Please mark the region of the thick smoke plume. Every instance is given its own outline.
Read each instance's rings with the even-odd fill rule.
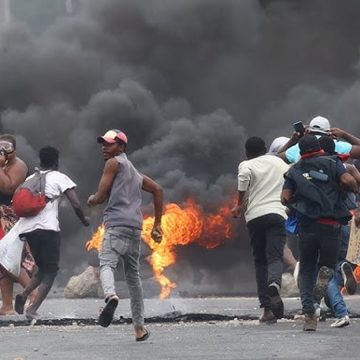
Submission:
[[[228,202],[230,207],[236,188],[237,163],[244,159],[244,142],[249,135],[263,136],[269,144],[274,137],[290,135],[292,122],[301,120],[306,123],[313,116],[319,114],[329,117],[333,125],[358,134],[360,129],[358,115],[360,88],[359,81],[360,3],[356,1],[318,0],[307,1],[201,0],[164,1],[160,0],[89,0],[80,13],[71,17],[62,17],[40,34],[34,35],[25,24],[14,22],[0,29],[0,95],[1,131],[15,133],[18,139],[18,153],[31,166],[37,165],[37,152],[42,145],[52,144],[61,150],[61,166],[79,185],[79,192],[83,200],[96,189],[102,166],[102,159],[95,137],[110,128],[122,128],[129,136],[129,157],[140,170],[157,180],[164,186],[167,202],[181,202],[191,195],[209,212],[221,202]],[[216,277],[236,288],[240,269],[237,265],[249,257],[243,223],[233,221],[241,233],[242,244],[235,238],[226,251],[222,250],[217,258],[201,256],[189,267],[205,268],[206,276],[214,283]],[[65,212],[63,222],[65,241],[64,260],[73,271],[74,263],[80,265],[84,258],[80,253],[80,241],[89,235],[80,230],[72,215]]]

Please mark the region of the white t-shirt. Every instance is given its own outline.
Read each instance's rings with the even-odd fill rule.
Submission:
[[[61,196],[67,190],[75,188],[76,184],[66,175],[58,171],[41,171],[41,173],[46,173],[45,186],[45,196],[52,200],[48,202],[44,209],[37,215],[33,217],[19,219],[19,233],[27,233],[36,230],[36,229],[51,230],[58,232],[60,231],[58,216],[58,207]],[[33,176],[32,174],[29,178]]]
[[[264,215],[271,214],[278,214],[286,219],[285,206],[282,205],[280,200],[284,179],[283,174],[289,169],[289,165],[277,156],[269,155],[263,155],[252,159],[241,162],[238,169],[238,190],[248,192],[248,200],[247,209],[245,213],[246,222]]]

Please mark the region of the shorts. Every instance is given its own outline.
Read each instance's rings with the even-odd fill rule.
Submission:
[[[38,229],[29,233],[21,234],[21,238],[25,238],[29,245],[31,250],[32,255],[38,268],[40,272],[45,273],[54,273],[56,274],[59,268],[60,252],[60,233],[50,230],[46,230]]]

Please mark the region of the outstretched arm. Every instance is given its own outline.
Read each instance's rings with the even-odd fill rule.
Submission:
[[[75,213],[80,220],[83,224],[85,226],[89,226],[89,222],[87,218],[85,216],[83,211],[79,200],[77,195],[75,191],[75,189],[71,188],[73,189],[69,189],[64,192],[65,195],[69,201],[75,212]]]
[[[330,129],[330,134],[335,138],[339,138],[343,139],[352,145],[352,147],[350,153],[350,157],[355,158],[360,158],[360,138],[357,137],[341,129],[337,128],[334,128]]]
[[[286,150],[293,146],[297,144],[299,140],[302,136],[303,135],[298,132],[293,132],[292,136],[291,137],[288,141],[288,142],[283,145],[278,151],[276,155],[286,162],[287,163],[289,163],[289,161],[286,156]]]
[[[163,192],[162,187],[153,180],[147,176],[143,175],[143,182],[142,189],[147,192],[151,193],[153,195],[154,209],[155,214],[154,223],[152,233],[152,237],[156,242],[160,242],[162,240],[162,236],[161,221],[163,209]]]
[[[353,135],[341,129],[337,128],[331,128],[330,130],[330,134],[335,138],[339,138],[343,139],[353,145],[359,145],[360,147],[360,139]]]

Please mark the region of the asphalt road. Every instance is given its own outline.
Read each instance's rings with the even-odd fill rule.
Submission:
[[[300,298],[284,298],[286,318],[273,325],[260,325],[257,319],[261,312],[256,298],[235,297],[231,298],[195,298],[145,299],[146,326],[151,330],[151,338],[143,343],[135,343],[129,310],[129,299],[122,299],[116,311],[114,324],[105,329],[96,324],[99,308],[104,302],[99,299],[47,299],[39,310],[41,317],[36,324],[32,324],[22,315],[0,317],[0,360],[39,360],[43,359],[60,360],[84,359],[93,360],[129,359],[133,360],[200,359],[237,359],[287,359],[359,359],[360,307],[360,295],[345,297],[351,312],[351,325],[342,329],[329,328],[333,318],[319,322],[318,332],[312,333],[302,332],[302,321],[294,320],[294,316],[300,308]]]
[[[148,325],[152,335],[145,343],[135,343],[131,325],[113,325],[106,329],[95,326],[38,326],[4,327],[0,328],[0,356],[1,360],[40,360],[44,359],[59,360],[77,360],[81,359],[94,360],[102,359],[106,360],[119,359],[123,360],[208,359],[225,360],[232,359],[236,360],[247,359],[297,359],[359,359],[359,343],[360,320],[353,320],[350,326],[340,329],[333,329],[329,327],[330,322],[321,322],[316,333],[306,333],[301,330],[302,326],[300,322],[285,320],[275,325],[261,325],[255,320],[244,321],[233,320],[217,322],[161,323]]]

